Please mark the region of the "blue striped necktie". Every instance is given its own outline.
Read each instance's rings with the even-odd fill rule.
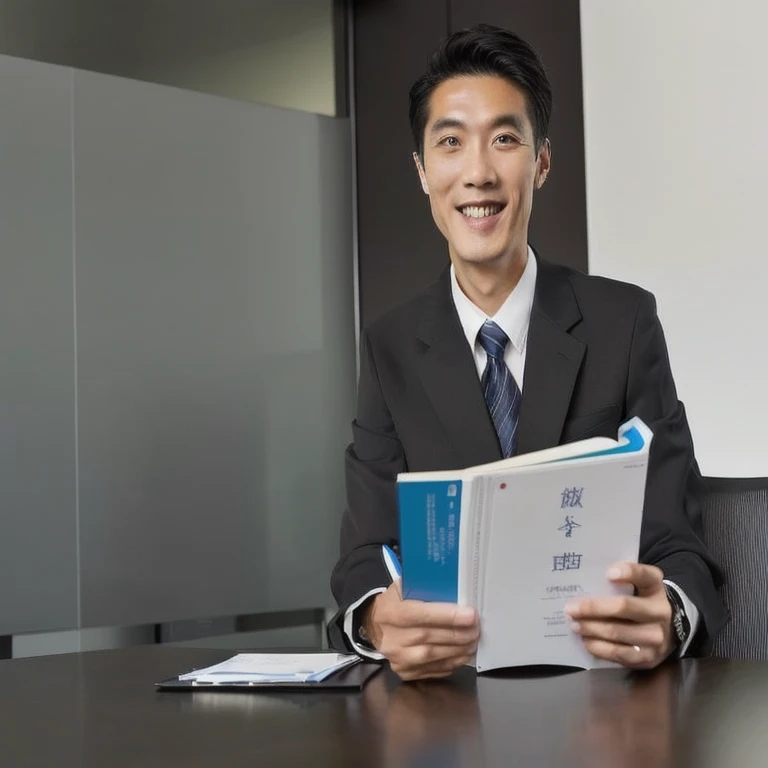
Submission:
[[[519,414],[522,397],[519,387],[504,361],[504,351],[509,340],[503,330],[494,322],[486,321],[478,333],[478,341],[487,354],[487,363],[481,379],[481,383],[486,403],[497,433],[504,458],[515,455]]]

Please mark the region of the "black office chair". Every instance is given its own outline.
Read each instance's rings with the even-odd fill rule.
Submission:
[[[715,641],[713,654],[720,657],[762,660],[768,660],[768,478],[704,478],[708,488],[703,510],[704,535],[707,546],[723,568],[726,582],[721,593],[732,618]]]

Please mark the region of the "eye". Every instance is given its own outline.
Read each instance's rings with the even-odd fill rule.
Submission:
[[[440,140],[438,143],[439,146],[443,146],[451,148],[455,148],[459,147],[459,140],[454,136],[447,136]]]
[[[514,146],[520,143],[519,139],[515,136],[511,134],[503,134],[496,137],[495,142],[503,146]]]

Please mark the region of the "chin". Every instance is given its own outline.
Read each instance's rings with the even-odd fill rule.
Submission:
[[[458,259],[463,262],[470,264],[480,265],[485,264],[491,264],[500,260],[503,255],[503,251],[495,250],[478,250],[466,252],[457,252]]]

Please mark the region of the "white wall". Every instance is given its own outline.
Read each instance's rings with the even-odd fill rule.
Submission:
[[[768,302],[768,259],[765,232],[768,168],[768,92],[764,80],[768,65],[765,31],[768,26],[768,5],[756,0],[581,0],[590,271],[639,283],[656,294],[680,396],[687,408],[700,464],[705,475],[768,476],[768,444],[765,440],[768,384]]]

